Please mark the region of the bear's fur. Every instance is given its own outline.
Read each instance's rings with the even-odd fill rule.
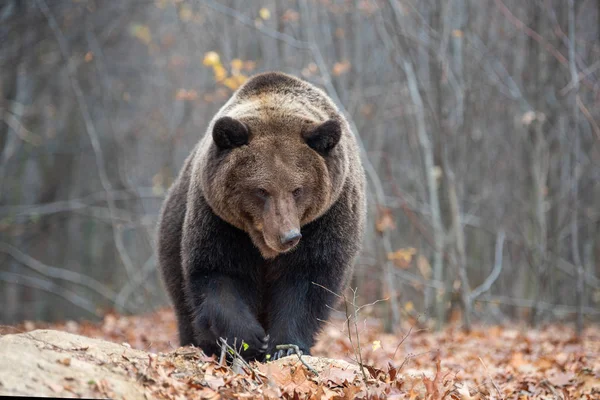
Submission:
[[[296,344],[304,354],[309,354],[317,333],[338,299],[330,292],[341,293],[349,282],[362,237],[366,215],[365,180],[357,145],[345,119],[323,91],[306,82],[287,74],[271,72],[254,76],[239,88],[209,123],[207,132],[188,156],[177,179],[169,190],[161,211],[158,235],[158,251],[160,271],[177,316],[180,344],[200,346],[208,355],[219,353],[218,338],[247,343],[247,350],[241,352],[246,359],[280,358],[285,352],[274,349],[278,344]]]

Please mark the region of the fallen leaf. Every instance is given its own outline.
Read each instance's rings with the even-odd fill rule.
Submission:
[[[344,395],[343,399],[346,400],[353,400],[355,399],[357,394],[362,390],[360,386],[350,385],[345,387],[344,386],[343,392],[344,390]]]
[[[567,372],[565,373],[558,373],[547,378],[550,383],[554,386],[560,387],[562,386],[566,386],[575,378],[575,374],[571,372]]]
[[[467,384],[457,384],[456,387],[457,392],[460,394],[462,400],[474,400],[475,398],[470,395],[469,389]]]
[[[204,379],[209,387],[214,390],[218,390],[221,387],[225,385],[225,381],[222,377],[218,377],[211,375],[206,375],[205,374]]]
[[[352,383],[357,378],[356,374],[353,370],[337,368],[329,368],[322,372],[319,376],[322,380],[329,381],[340,386],[344,385],[346,383]]]

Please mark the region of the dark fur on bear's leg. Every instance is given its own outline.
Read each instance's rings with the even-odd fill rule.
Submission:
[[[177,316],[177,322],[179,335],[180,345],[183,346],[195,345],[196,344],[194,336],[194,330],[190,321],[190,317],[186,316]]]
[[[267,334],[250,308],[250,304],[256,304],[256,293],[243,285],[241,281],[219,273],[207,273],[203,271],[199,271],[191,277],[188,292],[188,296],[195,304],[194,308],[196,312],[192,321],[197,332],[204,331],[203,337],[211,339],[216,342],[221,338],[225,339],[229,345],[234,346],[247,359],[261,358],[267,346],[268,340]],[[243,343],[248,345],[245,349]]]
[[[182,246],[182,267],[185,272],[184,285],[184,292],[188,308],[192,310],[192,322],[195,332],[196,340],[207,354],[213,353],[218,355],[221,350],[213,345],[221,338],[225,338],[230,346],[236,343],[237,350],[247,359],[262,358],[267,342],[267,334],[258,319],[261,308],[261,286],[260,277],[261,265],[265,262],[244,232],[228,224],[209,211],[208,205],[200,193],[194,200],[193,207],[186,216]],[[242,341],[248,345],[245,350]],[[231,244],[235,244],[235,250],[231,248]]]

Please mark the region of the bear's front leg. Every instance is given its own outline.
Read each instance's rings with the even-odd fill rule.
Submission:
[[[314,343],[315,337],[324,321],[328,318],[330,308],[335,306],[337,297],[322,287],[330,287],[332,291],[339,290],[340,285],[339,278],[328,279],[324,277],[300,275],[289,271],[274,282],[271,288],[270,299],[268,309],[268,319],[269,323],[268,332],[270,337],[268,349],[266,355],[266,360],[275,360],[295,353],[294,349],[276,350],[277,345],[296,345],[304,355],[310,355],[310,350]],[[312,282],[320,284],[316,285]]]
[[[193,318],[193,324],[200,347],[206,348],[209,352],[219,354],[218,345],[220,337],[225,339],[230,346],[235,347],[246,360],[261,358],[266,350],[269,338],[253,312],[257,300],[254,289],[243,281],[223,274],[214,272],[210,273],[205,272],[196,274],[189,281],[187,290],[188,298],[192,300]]]
[[[194,332],[195,343],[209,354],[220,354],[219,338],[226,339],[229,345],[234,346],[245,359],[262,358],[266,348],[267,334],[257,319],[261,298],[258,271],[258,266],[261,261],[259,253],[253,246],[247,234],[224,222],[211,211],[197,187],[192,187],[184,223],[182,239],[182,256],[183,288]],[[243,347],[242,341],[248,345]]]

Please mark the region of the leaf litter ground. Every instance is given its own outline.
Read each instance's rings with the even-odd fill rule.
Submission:
[[[383,334],[381,321],[368,318],[359,323],[361,352],[364,368],[364,374],[355,361],[356,337],[350,342],[344,321],[335,319],[326,325],[313,349],[313,357],[306,357],[306,362],[318,371],[318,376],[307,370],[295,355],[273,363],[250,363],[250,369],[243,367],[237,373],[194,348],[177,346],[176,322],[171,311],[163,309],[151,314],[136,316],[123,316],[109,312],[100,323],[68,321],[54,324],[27,322],[11,329],[10,333],[31,331],[37,329],[54,329],[120,343],[148,353],[148,359],[143,362],[132,363],[125,358],[121,361],[125,370],[144,386],[148,397],[178,399],[188,398],[227,399],[278,398],[301,399],[532,399],[600,399],[600,326],[589,326],[580,339],[569,326],[549,325],[537,330],[522,326],[478,326],[468,335],[452,324],[440,332],[407,328],[394,334]],[[100,382],[95,386],[100,395],[111,394],[107,382]]]

